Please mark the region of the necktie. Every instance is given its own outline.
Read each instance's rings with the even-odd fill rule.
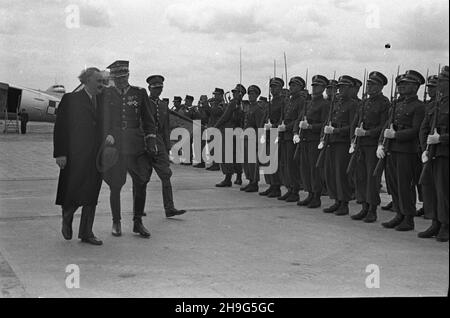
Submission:
[[[94,95],[91,99],[91,102],[94,109],[95,112],[96,110],[96,105],[97,107],[96,102],[96,98]]]

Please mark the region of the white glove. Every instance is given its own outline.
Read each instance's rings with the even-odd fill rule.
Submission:
[[[329,126],[328,125],[324,127],[324,133],[327,134],[333,134],[334,128],[335,127]]]
[[[422,163],[426,163],[429,159],[429,153],[426,149],[422,154]]]
[[[308,129],[309,125],[307,121],[300,121],[299,126],[299,128],[304,129]]]
[[[115,141],[113,136],[111,135],[109,135],[107,136],[105,141],[106,145],[114,145]]]
[[[278,130],[279,132],[283,132],[286,131],[286,126],[283,124],[282,124],[278,126]]]
[[[270,130],[271,127],[272,129],[272,125],[270,123],[266,123],[264,126],[265,131],[266,130]]]
[[[378,159],[383,159],[385,156],[384,148],[383,145],[379,145],[377,148],[376,154]]]
[[[358,137],[364,137],[366,134],[366,130],[362,129],[364,128],[357,127],[356,129],[355,127],[355,135]]]
[[[298,144],[300,142],[300,138],[298,134],[295,134],[293,138],[293,142],[294,144]]]

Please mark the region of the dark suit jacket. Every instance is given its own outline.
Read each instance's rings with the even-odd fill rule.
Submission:
[[[56,204],[63,206],[75,206],[96,205],[101,185],[101,176],[96,167],[96,157],[99,149],[101,136],[101,127],[100,110],[99,106],[95,110],[87,93],[84,89],[78,92],[65,94],[62,99],[58,107],[56,120],[54,128],[54,158],[63,156],[67,157],[67,164],[65,168],[60,171],[57,193]],[[97,96],[97,104],[100,105],[101,98]]]

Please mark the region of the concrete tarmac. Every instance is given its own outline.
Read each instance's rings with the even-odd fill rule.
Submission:
[[[221,173],[174,165],[172,180],[176,207],[188,209],[187,214],[171,219],[165,218],[162,202],[160,181],[154,173],[148,187],[145,224],[152,233],[151,239],[142,239],[132,233],[132,217],[131,184],[129,176],[122,195],[122,218],[123,236],[118,238],[111,236],[111,219],[107,185],[102,186],[93,232],[105,243],[100,247],[83,244],[77,240],[79,217],[78,211],[73,224],[74,239],[66,242],[61,235],[61,209],[54,204],[58,173],[58,169],[52,157],[52,124],[29,123],[29,135],[0,135],[0,297],[361,297],[398,296],[443,296],[448,294],[449,268],[449,243],[439,243],[434,239],[419,239],[416,234],[428,227],[431,221],[416,217],[416,231],[403,233],[383,228],[380,223],[394,217],[392,212],[379,212],[379,220],[371,225],[351,220],[349,216],[337,216],[323,213],[321,209],[309,209],[252,194],[240,192],[238,186],[219,190],[213,186],[222,178]],[[76,264],[80,271],[79,288],[68,288],[66,282],[73,272],[65,272],[69,264]],[[376,274],[365,269],[372,264],[379,269],[379,288],[367,288],[368,275]],[[354,202],[350,202],[351,215],[357,213],[360,207]],[[332,203],[328,198],[322,198],[323,207]],[[385,193],[382,197],[384,205],[390,199]]]

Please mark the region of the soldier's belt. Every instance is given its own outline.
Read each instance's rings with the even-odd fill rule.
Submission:
[[[121,129],[123,130],[128,129],[139,128],[140,126],[140,122],[138,121],[122,121],[121,124]]]

